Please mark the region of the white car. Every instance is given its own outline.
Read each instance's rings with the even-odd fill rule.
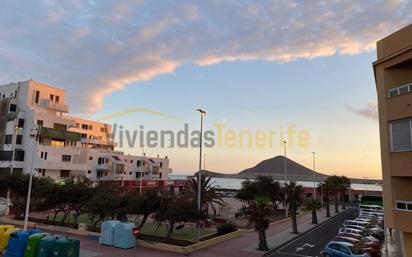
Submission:
[[[355,234],[363,237],[367,239],[372,242],[375,242],[380,243],[380,240],[372,236],[368,235],[362,230],[350,228],[345,227],[341,227],[343,228],[340,228],[338,233],[341,234]]]

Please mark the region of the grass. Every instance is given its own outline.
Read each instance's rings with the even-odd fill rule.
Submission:
[[[181,229],[173,231],[172,238],[176,239],[185,240],[192,240],[196,238],[197,232],[196,227],[189,224],[185,224],[185,226]],[[167,227],[163,224],[159,227],[157,231],[158,224],[153,223],[149,222],[146,222],[143,227],[141,233],[148,235],[161,237],[165,237],[167,233]],[[88,226],[92,226],[88,214],[81,214],[78,219],[78,223],[84,223]],[[203,236],[209,235],[216,232],[214,229],[208,228],[204,228],[200,230],[200,235]],[[69,216],[64,222],[71,223],[75,222],[73,216]],[[57,224],[60,222],[63,217],[62,215],[58,215],[56,220]],[[101,226],[99,222],[98,227]]]

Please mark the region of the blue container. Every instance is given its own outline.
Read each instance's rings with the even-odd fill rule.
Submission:
[[[47,257],[52,256],[53,251],[53,247],[54,243],[59,237],[60,236],[49,236],[42,238],[38,247],[36,256],[39,257]]]
[[[131,223],[117,223],[115,229],[114,242],[114,246],[119,248],[126,249],[132,248],[135,247],[135,243],[136,241],[133,235],[133,228],[135,228],[135,224]]]
[[[101,228],[101,232],[99,240],[99,243],[105,245],[113,246],[114,244],[114,240],[115,228],[117,224],[121,224],[121,222],[116,220],[111,220],[113,221],[106,221],[102,223]]]
[[[4,257],[22,257],[24,254],[25,249],[27,244],[28,238],[31,234],[27,231],[18,231],[11,234],[9,240],[7,248],[5,252]]]

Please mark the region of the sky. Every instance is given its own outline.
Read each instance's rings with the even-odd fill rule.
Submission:
[[[66,89],[66,100],[72,112],[85,117],[115,124],[128,132],[172,130],[176,134],[188,126],[189,133],[199,128],[200,122],[197,107],[206,110],[204,129],[214,134],[214,147],[204,147],[206,169],[220,172],[233,173],[255,165],[260,161],[283,153],[282,140],[287,140],[287,157],[312,168],[312,152],[316,152],[316,170],[329,174],[376,178],[381,178],[376,96],[371,63],[376,59],[376,41],[412,22],[412,2],[407,0],[333,1],[223,1],[147,1],[141,0],[119,1],[33,1],[25,2],[0,0],[0,84],[31,79]],[[198,146],[166,146],[146,146],[144,150],[148,155],[169,156],[171,166],[177,174],[188,174],[198,169]],[[231,136],[266,134],[276,131],[272,144],[259,144],[246,138],[242,145],[230,141]],[[121,150],[131,154],[141,154],[140,144],[122,144]],[[292,125],[295,132],[291,138],[279,136]],[[218,144],[218,127],[224,140],[224,144]]]

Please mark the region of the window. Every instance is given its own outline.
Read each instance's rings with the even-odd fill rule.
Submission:
[[[411,151],[412,149],[411,134],[412,136],[411,129],[411,119],[405,119],[407,120],[402,120],[389,123],[390,128],[390,137],[391,151],[394,152]]]
[[[163,163],[161,161],[160,163],[160,167],[162,168],[163,167]]]
[[[331,244],[330,243],[329,248],[336,250],[340,251],[339,250],[339,245],[335,244]]]
[[[36,89],[35,94],[34,102],[37,104],[39,103],[40,93],[41,92],[37,90]]]
[[[64,132],[67,128],[67,126],[63,124],[55,123],[54,124],[54,129],[60,130],[64,130]]]
[[[93,156],[89,156],[89,160],[93,160]]]
[[[55,102],[58,103],[59,103],[59,96],[56,95],[55,98]]]
[[[141,161],[139,159],[137,162],[137,167],[140,167],[141,165]]]
[[[39,127],[43,127],[43,125],[44,121],[42,120],[37,120],[37,124]]]
[[[129,172],[129,175],[132,175],[132,172]]]
[[[50,94],[50,101],[53,102],[54,100],[54,95],[52,94]]]
[[[86,124],[82,124],[82,129],[88,130],[86,129],[88,129],[88,125]]]
[[[16,112],[17,108],[17,105],[15,104],[10,104],[10,109],[9,107],[10,112]]]
[[[407,84],[395,88],[389,89],[388,94],[389,97],[392,97],[404,94],[406,94],[410,92],[412,92],[412,84]]]
[[[88,128],[89,130],[93,130],[93,126],[91,125],[89,125]]]
[[[399,210],[412,212],[412,201],[396,201],[396,209]]]
[[[80,127],[80,124],[79,123],[75,123],[75,127],[78,128]]]
[[[65,141],[63,140],[57,140],[53,139],[52,138],[51,143],[50,145],[54,147],[59,147],[61,148],[65,146]]]
[[[90,173],[93,171],[89,170],[87,172],[88,174],[92,174]]]
[[[26,153],[22,150],[17,149],[15,152],[15,161],[24,161],[24,153]]]
[[[62,162],[71,162],[71,155],[62,155]]]
[[[70,177],[70,170],[61,170],[60,172],[60,176],[61,178],[65,178]]]
[[[20,128],[24,128],[24,121],[26,120],[22,119],[18,119],[18,127]]]
[[[17,145],[21,145],[22,143],[22,135],[17,135],[16,139],[16,143]]]
[[[87,134],[82,133],[81,136],[82,138],[87,139]]]
[[[5,138],[5,144],[11,144],[12,142],[12,137],[14,136],[10,135],[6,135]]]
[[[105,133],[107,132],[107,129],[105,127],[101,127],[100,130],[100,132]]]

